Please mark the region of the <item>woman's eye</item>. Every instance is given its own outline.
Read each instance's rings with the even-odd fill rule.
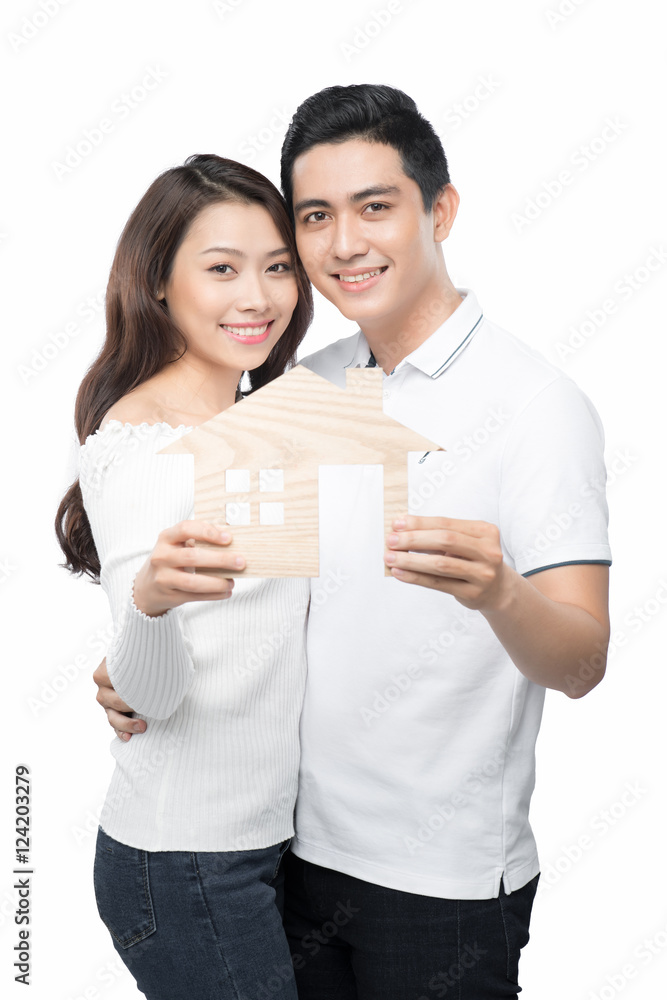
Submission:
[[[230,265],[224,264],[216,265],[211,268],[211,271],[217,274],[224,275],[231,273],[233,270]]]
[[[292,270],[291,264],[284,262],[280,262],[270,266],[267,270],[277,273],[284,273]],[[281,270],[275,270],[279,268]]]

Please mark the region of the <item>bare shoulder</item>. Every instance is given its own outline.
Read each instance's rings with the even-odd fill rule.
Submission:
[[[155,393],[150,385],[146,384],[138,387],[125,395],[112,406],[103,417],[100,427],[104,428],[110,421],[114,420],[135,425],[146,423],[153,424],[166,420],[164,408],[158,401]]]

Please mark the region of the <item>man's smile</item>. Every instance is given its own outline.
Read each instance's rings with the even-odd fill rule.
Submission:
[[[362,291],[376,284],[387,269],[388,265],[376,268],[366,269],[359,268],[355,269],[344,268],[332,275],[346,291],[355,292]]]

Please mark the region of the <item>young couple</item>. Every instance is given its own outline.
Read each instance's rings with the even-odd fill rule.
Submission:
[[[517,997],[519,951],[526,942],[539,865],[527,812],[534,781],[534,750],[546,687],[582,697],[601,679],[609,629],[607,606],[608,549],[601,426],[593,407],[570,379],[484,316],[472,292],[452,286],[441,250],[459,206],[439,137],[405,94],[384,85],[327,88],[300,105],[284,139],[281,174],[287,208],[272,185],[254,170],[214,156],[196,156],[158,178],[136,208],[120,238],[107,295],[107,341],[79,391],[75,420],[82,445],[80,475],[58,511],[59,534],[70,568],[99,578],[110,599],[116,630],[98,695],[120,737],[111,745],[117,764],[101,818],[95,866],[97,903],[120,954],[148,998],[218,998],[328,1000],[427,1000],[448,995],[475,1000]],[[345,385],[345,368],[379,364],[384,371],[384,412],[447,449],[410,458],[410,510],[383,544],[392,578],[378,577],[371,566],[382,531],[375,512],[383,487],[379,468],[348,466],[336,495],[322,490],[321,586],[335,574],[341,585],[308,612],[309,580],[207,576],[205,568],[238,569],[227,550],[231,528],[193,521],[193,472],[188,456],[155,453],[234,402],[244,370],[257,389],[290,365],[312,315],[308,280],[360,329],[303,362],[330,381]]]

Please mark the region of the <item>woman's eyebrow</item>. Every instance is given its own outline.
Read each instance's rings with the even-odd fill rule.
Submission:
[[[247,254],[240,250],[234,248],[217,246],[206,249],[199,254],[202,255],[209,253],[219,253],[233,255],[242,258],[246,258]],[[289,247],[286,246],[267,252],[266,257],[277,257],[291,252]]]

